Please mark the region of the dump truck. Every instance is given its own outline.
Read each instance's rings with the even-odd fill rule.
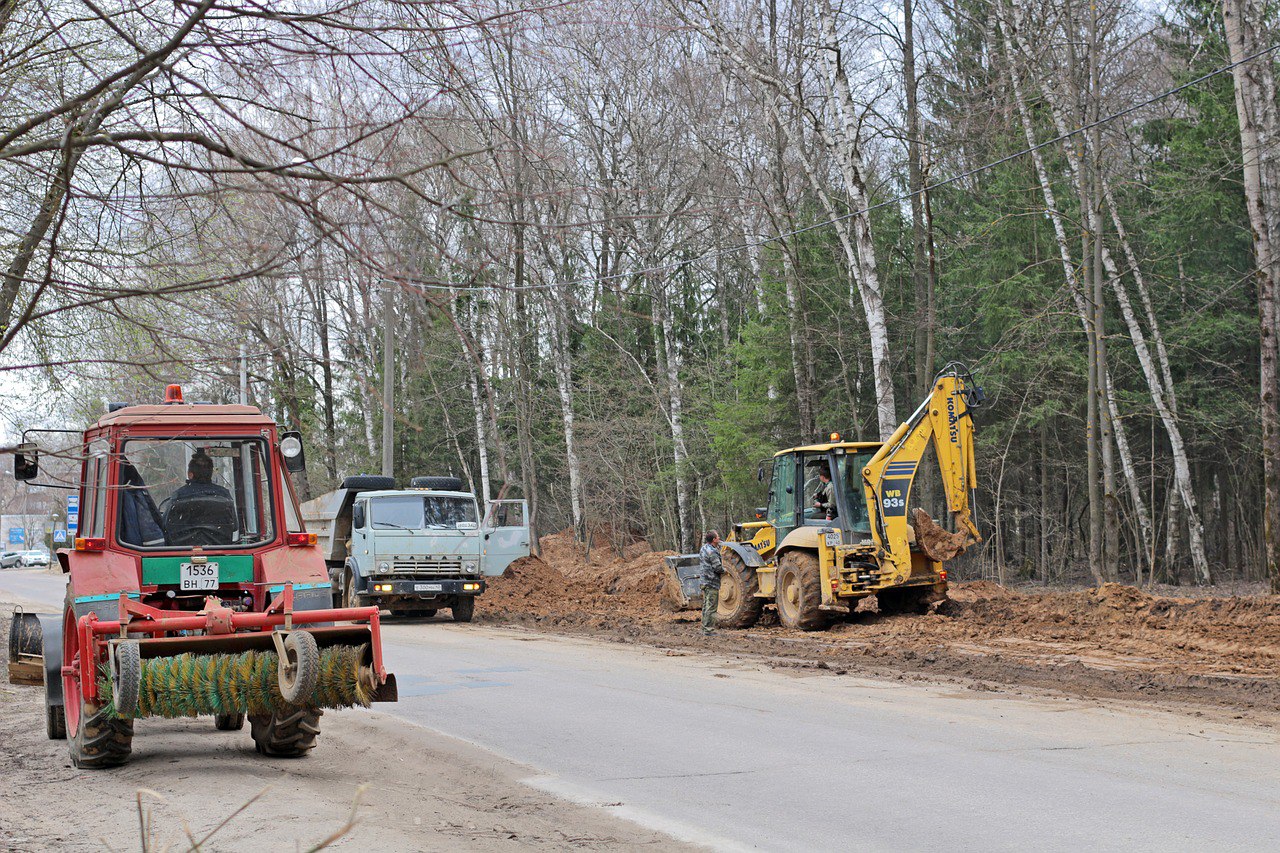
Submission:
[[[850,442],[833,432],[829,441],[780,450],[758,473],[759,481],[769,480],[767,505],[756,509],[754,521],[736,523],[720,549],[724,569],[715,621],[722,627],[745,628],[755,624],[766,606],[774,606],[784,627],[817,631],[850,612],[862,598],[875,595],[881,613],[922,611],[945,598],[947,582],[946,562],[982,539],[973,514],[975,479],[973,412],[986,398],[968,369],[954,362],[938,374],[926,399],[885,442]],[[945,530],[918,506],[908,515],[921,465],[931,447],[955,533]],[[677,608],[690,607],[699,599],[696,553],[667,558],[667,589]]]
[[[122,765],[130,755],[136,719],[211,715],[218,730],[238,730],[247,718],[259,754],[295,758],[315,747],[323,709],[397,700],[396,682],[384,664],[377,607],[333,608],[327,568],[312,533],[304,528],[290,475],[305,469],[301,434],[279,430],[273,420],[249,405],[186,404],[180,386],[170,385],[158,405],[110,404],[107,414],[80,435],[79,528],[72,547],[58,550],[57,561],[68,582],[62,614],[24,619],[11,640],[11,662],[26,666],[39,659],[44,670],[47,736],[68,741],[72,762],[81,769]],[[38,482],[41,449],[29,430],[15,456],[15,479],[32,485],[57,486]],[[35,625],[40,631],[38,647],[31,637]]]
[[[526,500],[491,500],[482,519],[475,494],[463,490],[460,479],[450,476],[422,476],[411,478],[408,489],[397,489],[395,478],[358,474],[344,479],[340,487],[301,506],[308,528],[315,531],[329,571],[336,606],[376,605],[396,616],[434,616],[440,608],[450,608],[454,622],[471,622],[476,598],[485,591],[487,577],[501,575],[512,561],[530,554],[530,538]]]

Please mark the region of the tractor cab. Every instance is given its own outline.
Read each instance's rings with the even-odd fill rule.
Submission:
[[[862,471],[882,444],[875,442],[842,442],[836,433],[830,443],[799,447],[781,451],[773,457],[768,504],[764,517],[776,531],[777,542],[799,527],[839,528],[845,535],[843,541],[852,542],[869,538],[871,533],[869,514],[861,481]]]

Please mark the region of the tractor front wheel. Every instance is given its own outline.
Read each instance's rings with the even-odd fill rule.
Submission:
[[[272,757],[301,757],[315,747],[320,728],[321,709],[290,708],[268,715],[249,715],[251,733],[258,753]]]
[[[755,570],[746,566],[741,557],[730,551],[722,556],[724,572],[721,578],[720,592],[715,619],[717,626],[738,629],[751,627],[758,621],[765,601],[755,595],[759,590],[759,581]]]
[[[808,631],[826,629],[832,620],[831,613],[819,609],[822,601],[821,575],[817,556],[810,552],[796,550],[785,553],[778,563],[776,601],[780,620],[785,627]]]

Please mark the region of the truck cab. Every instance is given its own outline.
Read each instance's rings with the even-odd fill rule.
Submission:
[[[363,476],[347,478],[342,487],[302,506],[309,528],[317,533],[329,567],[335,598],[345,604],[374,604],[387,609],[394,615],[429,616],[448,606],[455,621],[471,621],[475,599],[486,590],[486,578],[501,574],[512,561],[529,554],[530,536],[524,500],[493,501],[482,516],[475,494],[461,490],[461,483],[451,478],[422,478],[443,486],[397,489],[392,478]]]

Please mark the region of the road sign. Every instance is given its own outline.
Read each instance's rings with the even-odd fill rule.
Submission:
[[[67,539],[67,531],[63,529],[58,529],[53,532],[53,543],[65,543]]]
[[[67,497],[67,502],[68,512],[78,512],[79,499],[78,494],[69,494]]]
[[[67,523],[66,521],[67,530],[74,534],[78,529],[78,512],[71,512],[69,511],[67,515]]]
[[[24,528],[16,527],[11,527],[8,531],[8,543],[11,545],[20,545],[25,543],[25,532]]]

